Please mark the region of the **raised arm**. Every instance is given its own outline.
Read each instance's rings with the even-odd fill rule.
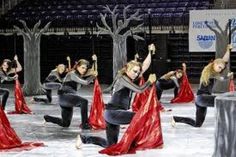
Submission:
[[[186,64],[184,63],[182,63],[182,69],[185,74],[186,74]]]
[[[93,81],[89,79],[90,80],[86,80],[79,77],[73,72],[72,71],[70,75],[71,79],[71,80],[75,81],[77,83],[84,85],[88,85]]]
[[[71,71],[71,60],[69,56],[67,56],[68,68],[67,72],[68,71]]]
[[[174,75],[175,73],[175,71],[171,71],[167,73],[162,76],[161,75],[161,79],[167,79]]]
[[[17,67],[16,68],[12,68],[8,73],[8,74],[15,73],[22,71],[22,67],[18,60],[17,54],[16,56],[15,54],[14,59],[16,62]]]
[[[150,67],[152,59],[151,58],[152,55],[155,54],[156,48],[154,44],[150,44],[148,47],[148,54],[143,63],[142,70],[141,74],[142,74]]]
[[[93,62],[91,70],[92,69],[93,71],[97,71],[97,57],[95,53],[92,57]]]
[[[92,67],[93,68],[88,69],[87,74],[86,72],[85,76],[95,76],[95,78],[98,74],[97,69],[97,56],[94,54],[92,57],[93,62]]]
[[[150,74],[147,82],[141,86],[139,86],[130,81],[130,79],[128,77],[124,76],[121,77],[120,80],[121,78],[121,83],[126,87],[135,92],[140,93],[141,93],[145,90],[153,83],[156,81],[156,75],[154,74]]]
[[[226,62],[228,62],[230,57],[230,52],[233,47],[232,44],[228,44],[226,50],[225,54],[222,59]]]

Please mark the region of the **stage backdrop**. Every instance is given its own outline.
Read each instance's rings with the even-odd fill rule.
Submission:
[[[214,28],[216,28],[216,27],[213,20],[217,20],[219,23],[220,27],[224,30],[226,25],[230,18],[232,21],[231,28],[235,27],[236,25],[236,9],[228,9],[226,10],[192,10],[190,11],[189,36],[189,51],[192,52],[214,52],[215,50],[215,44],[216,38],[214,33],[205,25],[205,21],[208,21],[208,24]],[[235,31],[232,35],[232,40],[231,40],[234,47],[233,51],[235,51],[236,49],[236,33]]]

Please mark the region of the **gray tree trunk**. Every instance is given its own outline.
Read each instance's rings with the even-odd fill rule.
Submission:
[[[102,32],[104,32],[110,34],[113,40],[113,79],[114,79],[117,73],[127,62],[127,38],[128,36],[132,36],[135,40],[143,40],[143,38],[137,35],[133,35],[133,33],[136,33],[142,31],[141,26],[143,25],[141,24],[133,28],[131,28],[127,31],[123,32],[123,30],[127,28],[131,20],[133,20],[137,21],[141,20],[141,16],[139,14],[139,10],[138,10],[128,18],[126,14],[127,10],[130,8],[130,4],[129,6],[125,7],[123,11],[123,21],[121,20],[116,21],[119,14],[120,13],[116,13],[117,9],[117,5],[112,11],[108,6],[104,7],[112,16],[112,26],[108,26],[106,19],[107,15],[108,14],[100,14],[102,23],[105,27],[101,27],[97,24],[99,31],[98,35]]]
[[[126,45],[127,45],[126,40],[126,38],[116,41],[113,41],[113,53],[114,51],[113,56],[113,71],[116,72],[119,70],[126,64],[127,60],[127,51],[124,50],[127,50]],[[117,73],[113,73],[113,78],[115,78],[116,74]]]
[[[40,45],[41,37],[42,33],[46,32],[50,24],[49,22],[43,29],[39,30],[38,28],[41,22],[36,23],[32,31],[28,28],[25,22],[26,21],[19,21],[23,24],[24,28],[25,29],[20,29],[19,27],[15,26],[13,27],[23,36],[24,44],[24,83],[23,90],[25,95],[37,95],[46,93],[42,86],[40,79],[41,76],[40,71]]]
[[[40,38],[38,39],[33,39],[29,40],[25,38],[24,39],[24,83],[23,90],[25,95],[32,95],[43,94],[44,92],[44,91],[41,84],[40,75],[41,77],[40,70]]]

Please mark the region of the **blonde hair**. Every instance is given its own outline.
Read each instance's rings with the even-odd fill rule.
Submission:
[[[75,71],[77,67],[82,65],[86,65],[88,68],[90,64],[88,63],[90,62],[84,59],[81,59],[77,62],[76,62],[73,68]]]
[[[209,84],[209,80],[212,76],[213,77],[219,73],[215,72],[214,68],[214,64],[223,64],[225,66],[226,63],[225,62],[222,58],[217,58],[219,59],[216,59],[212,62],[210,63],[206,66],[204,68],[201,74],[200,83],[201,84],[203,84],[205,86]]]
[[[63,64],[58,64],[54,70],[51,71],[57,71],[57,73],[62,66],[63,66],[65,70],[64,71],[66,70],[66,66]]]
[[[118,71],[118,75],[123,75],[128,71],[130,71],[133,67],[138,66],[140,67],[140,71],[142,71],[142,63],[138,62],[134,60],[132,60],[126,64],[122,69]]]
[[[173,76],[176,76],[177,73],[181,73],[183,77],[183,72],[184,74],[183,70],[179,69],[178,69],[174,71],[176,72],[175,73],[171,75],[167,75],[166,74],[165,79],[168,80]]]
[[[12,64],[13,62],[12,61],[8,59],[4,59],[1,65],[1,69],[3,70],[3,68],[2,67],[5,62],[8,66],[6,73],[7,72],[9,72],[12,68]]]

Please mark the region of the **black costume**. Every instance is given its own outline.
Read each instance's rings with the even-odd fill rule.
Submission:
[[[126,75],[121,75],[123,76],[117,76],[113,84],[113,93],[111,99],[107,105],[106,103],[106,107],[105,111],[104,116],[106,123],[106,134],[107,140],[99,137],[93,137],[85,136],[81,135],[81,139],[83,143],[91,143],[102,146],[102,147],[106,147],[111,145],[117,143],[119,134],[120,125],[123,124],[129,124],[135,114],[134,112],[128,111],[126,111],[130,109],[130,103],[133,91],[136,92],[140,93],[147,89],[151,84],[148,80],[144,85],[140,87],[133,83]]]
[[[174,87],[174,97],[176,97],[178,93],[179,87],[179,79],[178,79],[174,76],[172,79],[168,78],[170,79],[166,79],[162,77],[161,78],[157,80],[156,85],[156,89],[158,101],[159,99],[160,101],[161,97],[163,90],[173,89]]]
[[[43,84],[43,86],[46,92],[46,95],[47,99],[42,98],[34,97],[34,101],[38,102],[41,101],[45,102],[46,103],[51,103],[52,99],[52,90],[57,90],[61,88],[63,80],[66,74],[65,73],[59,74],[56,70],[52,70],[45,80]]]
[[[59,100],[59,104],[61,108],[61,113],[62,119],[46,115],[44,117],[45,121],[55,123],[63,127],[68,127],[70,126],[73,114],[73,107],[80,107],[81,109],[82,125],[82,129],[88,129],[90,128],[88,122],[88,100],[85,99],[77,95],[77,89],[81,87],[81,85],[87,85],[91,83],[95,77],[91,76],[85,79],[82,78],[80,74],[76,71],[72,71],[67,74],[61,87],[58,92]]]
[[[0,95],[2,95],[2,99],[1,104],[4,111],[6,104],[9,94],[9,90],[5,88],[0,88]],[[1,69],[0,70],[0,83],[3,83],[5,81],[13,81],[14,79],[14,77],[7,76],[9,75]]]
[[[196,107],[196,120],[194,120],[190,118],[174,116],[173,119],[174,117],[175,122],[185,123],[190,125],[194,127],[201,127],[205,119],[207,111],[207,107],[214,107],[214,101],[215,97],[216,96],[212,95],[212,90],[215,80],[214,78],[210,78],[209,81],[208,85],[206,85],[200,84],[199,88],[197,92],[197,95],[195,103]],[[221,80],[221,81],[226,80],[222,77],[216,77],[216,79]]]

